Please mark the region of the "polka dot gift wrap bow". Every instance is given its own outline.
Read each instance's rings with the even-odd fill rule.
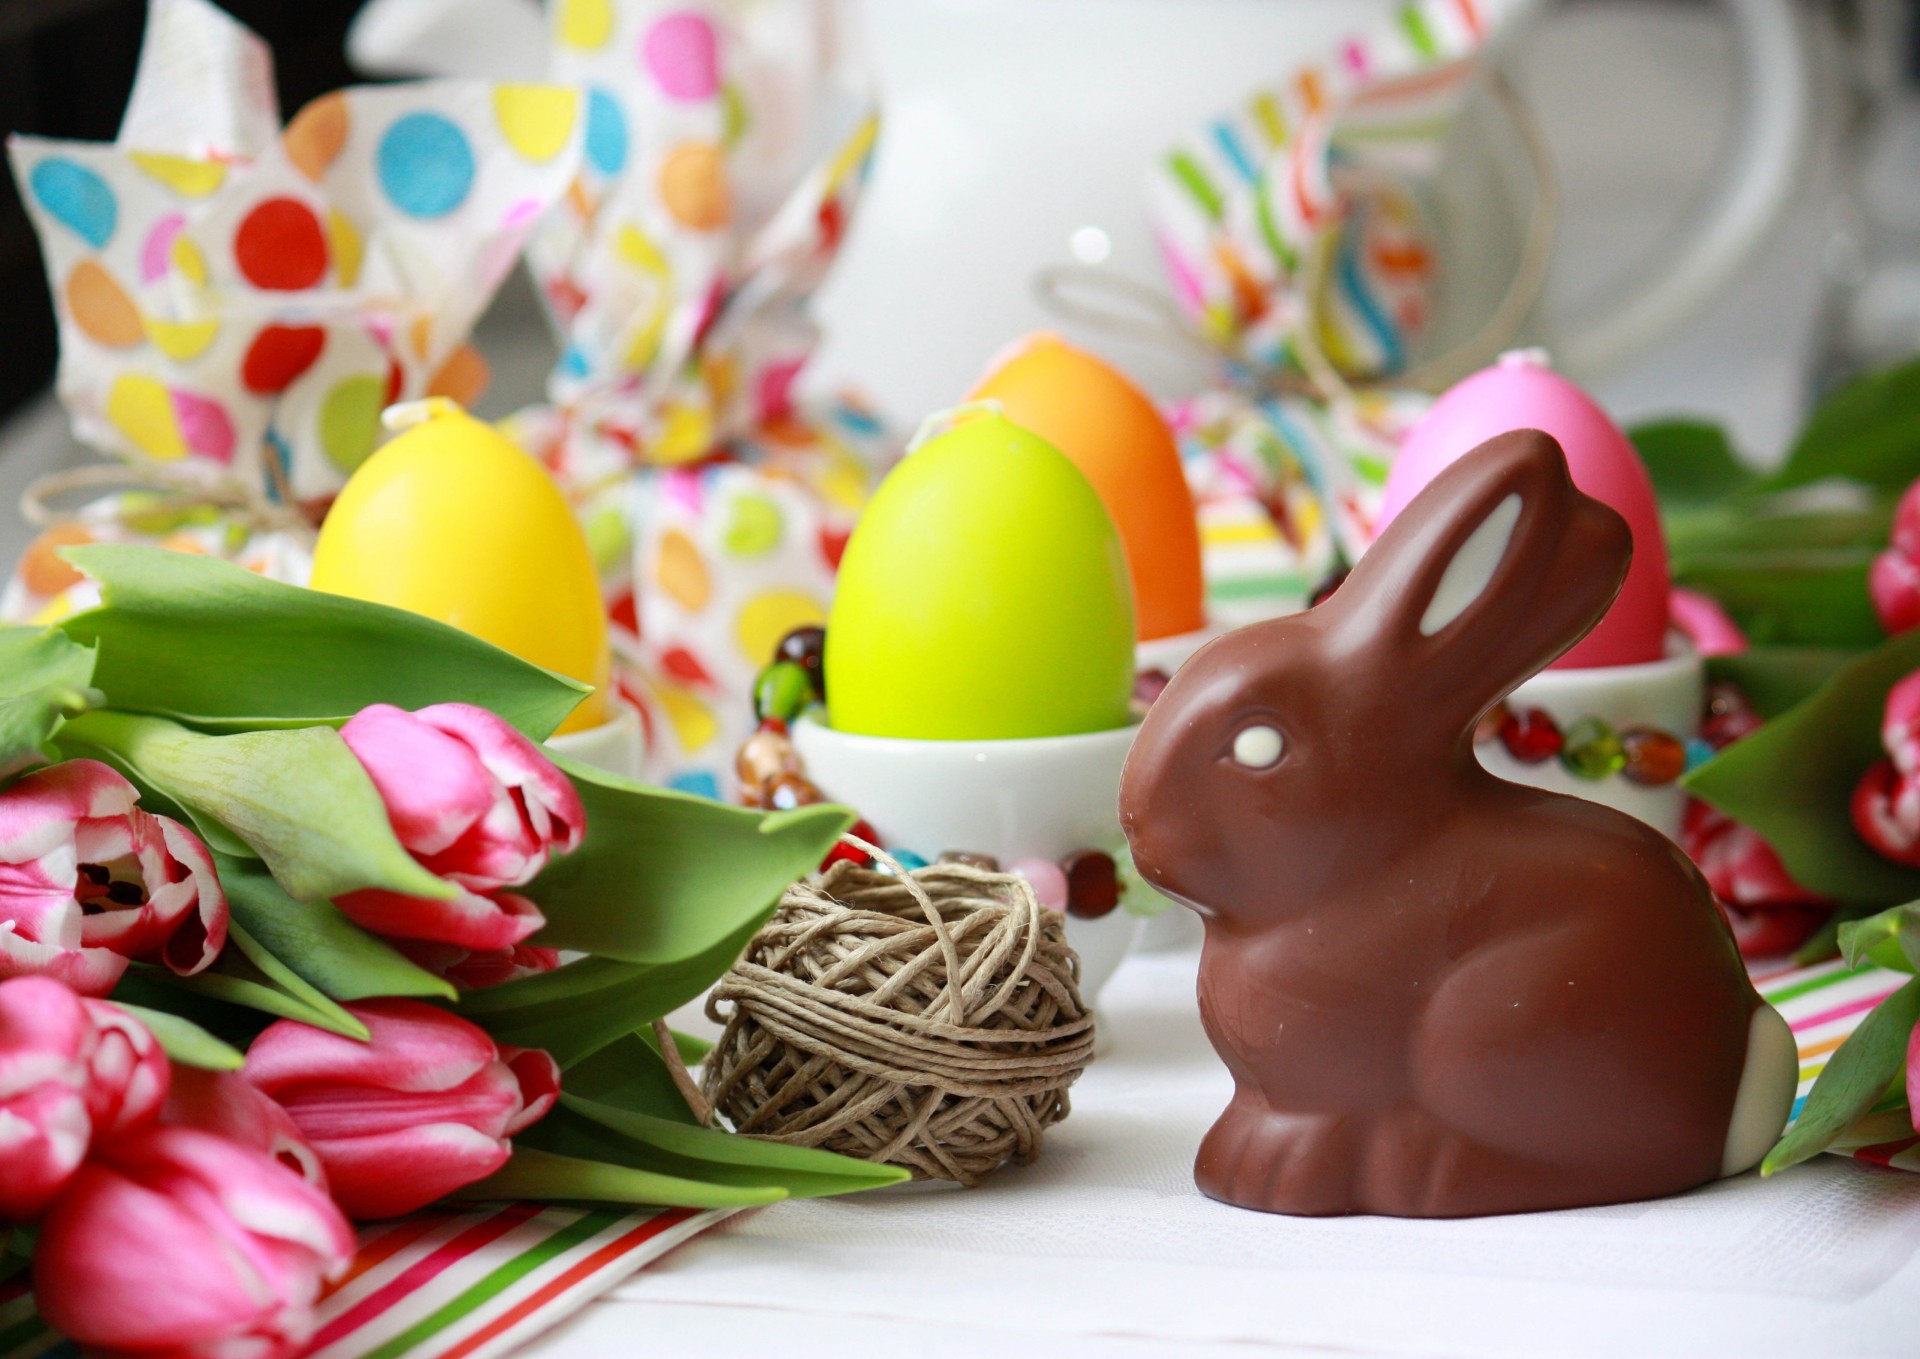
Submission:
[[[732,753],[751,728],[751,683],[786,630],[825,619],[841,550],[890,447],[883,431],[853,404],[808,410],[796,405],[791,390],[818,336],[806,307],[838,251],[874,146],[878,124],[861,69],[840,47],[827,0],[769,5],[742,0],[559,0],[551,6],[550,78],[583,88],[587,111],[584,160],[577,180],[534,236],[527,255],[562,341],[563,355],[550,384],[551,405],[517,416],[513,431],[544,455],[576,497],[605,566],[622,688],[648,719],[650,778],[711,796],[730,792]]]
[[[82,442],[112,454],[246,487],[265,498],[324,503],[379,441],[378,412],[391,401],[435,393],[470,399],[485,382],[484,365],[464,342],[539,218],[566,190],[578,167],[586,121],[579,94],[564,87],[446,82],[346,89],[316,100],[282,132],[272,90],[271,57],[261,40],[205,0],[153,0],[134,94],[115,143],[96,145],[17,136],[9,142],[14,171],[41,242],[61,330],[58,390]]]

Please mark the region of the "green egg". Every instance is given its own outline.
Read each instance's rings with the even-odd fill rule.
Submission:
[[[825,661],[830,722],[838,731],[936,740],[1033,738],[1101,731],[1127,725],[1134,670],[1135,623],[1126,558],[1116,529],[1087,478],[1050,444],[995,414],[971,417],[913,451],[883,482],[858,522],[844,555],[828,628]]]

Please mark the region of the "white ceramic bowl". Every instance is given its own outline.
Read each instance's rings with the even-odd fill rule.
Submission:
[[[616,698],[613,703],[613,716],[598,727],[550,737],[546,744],[556,751],[585,763],[628,778],[639,778],[644,755],[644,735],[638,710]]]
[[[1510,709],[1539,708],[1550,714],[1563,731],[1585,717],[1601,717],[1619,733],[1636,726],[1653,728],[1685,740],[1697,734],[1705,691],[1704,663],[1691,648],[1674,641],[1665,660],[1641,665],[1544,671],[1519,687],[1507,701]],[[1483,767],[1505,779],[1596,801],[1636,817],[1677,840],[1686,798],[1678,783],[1659,787],[1641,786],[1619,773],[1598,781],[1580,778],[1566,769],[1557,758],[1530,765],[1518,762],[1496,739],[1477,747]]]
[[[1078,849],[1097,849],[1117,855],[1124,847],[1116,802],[1121,771],[1137,727],[1072,736],[1008,740],[940,741],[867,736],[838,732],[809,714],[793,725],[793,738],[810,780],[828,796],[860,810],[890,847],[903,847],[932,860],[948,850],[992,854],[1003,866],[1025,857],[1057,860]],[[1142,922],[1122,908],[1096,920],[1067,918],[1067,936],[1082,960],[1082,993],[1091,1004],[1132,946]]]

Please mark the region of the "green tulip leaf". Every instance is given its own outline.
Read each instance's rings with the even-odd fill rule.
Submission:
[[[692,1125],[697,1122],[658,1049],[650,1029],[620,1037],[565,1068],[563,1086],[568,1093],[626,1111],[647,1114]],[[682,1060],[691,1066],[692,1062],[682,1052]]]
[[[1872,551],[1863,548],[1832,549],[1774,550],[1698,555],[1675,575],[1679,583],[1712,596],[1733,617],[1754,644],[1862,649],[1886,640],[1866,587]]]
[[[707,1209],[744,1208],[778,1202],[788,1195],[779,1187],[739,1187],[660,1174],[623,1165],[550,1152],[533,1145],[531,1135],[551,1120],[551,1116],[518,1137],[509,1162],[493,1175],[458,1192],[455,1197],[469,1201],[499,1200],[578,1201]]]
[[[1864,919],[1842,924],[1838,930],[1838,942],[1843,957],[1851,968],[1871,963],[1890,970],[1912,973],[1920,972],[1920,902],[1908,902]]]
[[[115,707],[173,717],[200,728],[226,730],[342,722],[370,704],[385,703],[412,710],[442,702],[466,702],[491,710],[536,740],[550,735],[591,688],[541,669],[463,631],[407,611],[275,582],[218,559],[127,545],[92,545],[65,549],[63,555],[102,586],[103,604],[60,623],[65,634],[100,651],[94,681]]]
[[[1798,487],[1834,477],[1849,480],[1898,494],[1920,475],[1920,362],[1919,358],[1854,379],[1825,400],[1816,411],[1791,450],[1783,467],[1766,482],[1770,488]]]
[[[561,1094],[561,1110],[599,1126],[631,1145],[626,1157],[639,1168],[737,1186],[777,1185],[794,1198],[827,1196],[896,1184],[912,1178],[907,1170],[846,1157],[834,1153],[748,1137],[624,1109],[569,1093]]]
[[[586,958],[548,973],[462,994],[456,1009],[486,1030],[500,1043],[546,1049],[565,1070],[623,1037],[632,1035],[704,992],[741,956],[752,937],[774,910],[770,901],[706,951],[668,964],[631,964],[604,958]]]
[[[1839,648],[1813,647],[1758,646],[1736,654],[1713,657],[1706,661],[1710,680],[1730,682],[1744,694],[1758,714],[1769,721],[1804,701],[1843,668],[1857,653]]]
[[[102,696],[91,686],[96,657],[94,649],[76,642],[55,629],[0,627],[0,780],[54,758],[49,745],[66,720],[98,705]]]
[[[1740,461],[1722,427],[1697,421],[1669,420],[1641,424],[1627,432],[1646,467],[1663,509],[1719,504],[1752,489],[1760,477]]]
[[[169,1059],[178,1064],[213,1071],[238,1071],[244,1066],[245,1056],[240,1050],[222,1041],[191,1021],[168,1011],[150,1009],[115,999],[113,1003],[145,1025],[152,1033]]]
[[[1886,696],[1893,685],[1920,667],[1920,631],[1890,640],[1874,651],[1848,662],[1803,702],[1724,750],[1682,780],[1690,792],[1755,830],[1772,845],[1793,878],[1812,891],[1844,901],[1886,905],[1920,898],[1920,872],[1891,862],[1860,840],[1851,823],[1850,798],[1863,773],[1884,755],[1879,729]]]
[[[1834,1053],[1808,1095],[1798,1119],[1762,1162],[1762,1175],[1770,1175],[1805,1160],[1828,1148],[1876,1104],[1896,1081],[1902,1080],[1910,1036],[1920,1016],[1920,978],[1914,979],[1880,1003]]]
[[[254,940],[321,993],[337,1002],[391,996],[457,999],[455,986],[409,961],[392,947],[351,922],[328,900],[302,902],[289,895],[259,861],[216,856],[218,873],[233,916]]]
[[[221,852],[262,859],[287,892],[300,901],[327,899],[367,887],[441,900],[457,895],[457,889],[422,867],[398,842],[373,782],[336,730],[322,726],[210,736],[157,717],[101,710],[69,721],[62,746],[71,753],[102,753],[185,809],[213,847]]]
[[[855,817],[851,810],[822,804],[771,815],[648,786],[557,756],[555,761],[572,778],[586,808],[586,841],[574,853],[554,859],[526,891],[548,919],[538,943],[632,963],[656,964],[700,954],[736,932],[745,919],[761,915],[793,881],[812,872]]]

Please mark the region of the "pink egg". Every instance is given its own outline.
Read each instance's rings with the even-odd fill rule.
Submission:
[[[1652,483],[1631,442],[1583,389],[1551,370],[1537,350],[1514,353],[1449,389],[1409,433],[1388,477],[1381,518],[1382,528],[1447,466],[1483,441],[1514,429],[1537,428],[1553,436],[1564,449],[1575,485],[1623,515],[1633,535],[1634,556],[1622,593],[1599,625],[1553,668],[1593,668],[1654,662],[1665,655],[1670,579],[1667,553]]]

